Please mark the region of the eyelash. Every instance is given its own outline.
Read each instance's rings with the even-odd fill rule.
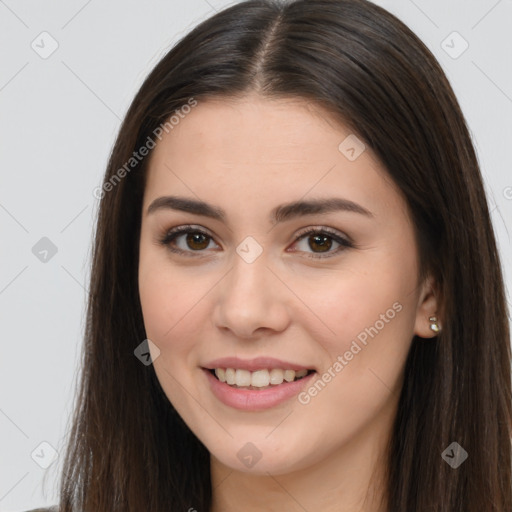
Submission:
[[[300,233],[294,242],[294,244],[310,235],[326,235],[341,245],[334,251],[330,252],[325,255],[319,255],[322,253],[312,253],[305,257],[313,259],[329,258],[339,253],[348,248],[355,248],[355,244],[349,240],[342,237],[336,232],[328,228],[310,228],[304,232]],[[171,252],[188,256],[195,257],[194,252],[203,252],[203,250],[197,251],[185,251],[171,246],[171,243],[182,234],[201,234],[213,241],[213,237],[201,229],[196,228],[191,225],[184,225],[167,231],[163,237],[159,239],[159,243],[167,247]]]

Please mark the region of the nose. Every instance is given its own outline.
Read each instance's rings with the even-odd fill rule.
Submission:
[[[214,324],[220,329],[229,331],[238,338],[250,339],[266,333],[284,331],[290,322],[290,292],[269,266],[263,252],[253,263],[248,263],[236,254],[233,266],[216,288],[214,315]]]

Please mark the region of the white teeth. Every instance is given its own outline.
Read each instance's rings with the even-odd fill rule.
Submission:
[[[285,370],[284,373],[284,380],[286,380],[288,382],[292,382],[295,378],[295,371],[293,370]]]
[[[215,373],[218,379],[222,382],[226,382],[226,373],[225,369],[221,368],[217,368],[216,370],[215,368]]]
[[[235,383],[235,374],[236,374],[235,370],[231,368],[227,368],[225,372],[225,375],[227,384],[234,385]]]
[[[270,376],[268,370],[264,369],[265,370],[261,370],[253,372],[251,376],[251,385],[255,387],[265,387],[269,385],[270,380]]]
[[[235,381],[236,385],[240,387],[243,386],[250,386],[251,384],[251,374],[252,373],[247,370],[237,369],[235,375]]]
[[[238,387],[246,387],[265,388],[271,385],[281,385],[284,381],[289,382],[305,377],[309,371],[305,369],[296,371],[289,369],[284,370],[274,368],[270,370],[266,369],[259,370],[252,372],[244,369],[222,368],[215,368],[215,374],[220,382],[225,382],[229,385],[235,385]]]
[[[283,384],[282,383],[284,379],[284,371],[281,369],[272,369],[270,372],[270,384],[275,385]]]

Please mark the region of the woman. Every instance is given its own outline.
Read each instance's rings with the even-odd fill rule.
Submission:
[[[510,344],[502,274],[478,163],[464,119],[450,85],[431,53],[409,29],[385,10],[364,0],[299,0],[288,3],[252,0],[226,9],[199,25],[167,54],[144,82],[123,122],[104,178],[94,252],[81,386],[62,478],[60,511],[163,511],[301,510],[386,512],[407,511],[508,511],[512,510]]]

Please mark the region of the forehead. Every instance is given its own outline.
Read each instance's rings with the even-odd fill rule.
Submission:
[[[274,202],[294,200],[307,196],[338,195],[369,205],[371,211],[388,209],[391,203],[403,210],[403,203],[398,190],[368,146],[355,159],[345,150],[352,145],[359,154],[362,148],[360,139],[322,107],[302,99],[268,99],[253,95],[245,98],[201,101],[163,136],[152,153],[146,185],[145,204],[159,195],[178,192],[206,199],[228,201],[232,204],[249,208],[249,204],[268,205],[268,211]]]
[[[318,149],[324,151],[337,150],[341,137],[351,134],[349,130],[340,123],[322,107],[304,99],[296,98],[268,99],[255,94],[242,98],[211,99],[202,101],[180,120],[165,137],[156,153],[161,152],[164,145],[168,144],[173,145],[185,143],[187,148],[208,151],[210,157],[222,157],[227,160],[232,159],[243,159],[258,163],[280,163],[280,157],[284,157],[286,162],[301,161],[305,157],[318,159]]]

